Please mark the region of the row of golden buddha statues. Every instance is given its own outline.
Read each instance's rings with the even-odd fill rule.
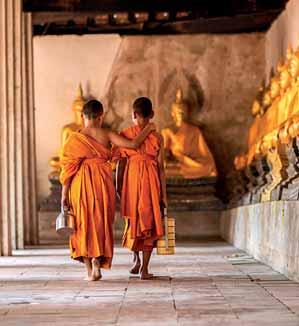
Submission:
[[[252,106],[252,112],[254,120],[249,130],[248,137],[248,149],[247,153],[238,155],[234,160],[235,170],[229,178],[228,186],[231,190],[230,199],[233,203],[241,203],[245,204],[275,200],[297,200],[299,189],[299,144],[298,140],[299,130],[299,48],[295,51],[289,46],[284,60],[278,63],[277,69],[268,86],[260,88]]]

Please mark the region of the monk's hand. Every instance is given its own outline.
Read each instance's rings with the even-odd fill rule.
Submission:
[[[69,204],[68,197],[66,195],[62,195],[61,200],[61,207],[63,208],[65,207],[69,208]]]

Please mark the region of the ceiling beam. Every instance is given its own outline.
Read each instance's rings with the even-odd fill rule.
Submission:
[[[34,35],[61,34],[84,34],[97,33],[146,34],[203,33],[234,33],[266,30],[285,7],[287,0],[191,0],[63,0],[24,0],[24,10],[33,12]]]
[[[259,10],[259,8],[263,9],[274,9],[283,8],[288,0],[225,0],[220,1],[212,0],[41,0],[23,0],[23,7],[24,11],[36,12],[51,11],[97,11],[106,12],[129,11],[145,11],[149,12],[164,11],[185,11],[189,10],[198,11],[203,13],[208,12],[222,13],[222,15],[227,14],[233,14],[237,11],[242,9],[249,11]]]
[[[112,33],[137,35],[140,34],[166,34],[219,33],[236,33],[267,30],[270,26],[273,20],[278,16],[279,12],[277,11],[267,11],[269,12],[260,13],[253,15],[240,15],[232,17],[223,17],[204,19],[198,19],[182,21],[169,21],[161,22],[153,21],[139,24],[135,23],[127,25],[117,25],[105,24],[89,26],[81,21],[82,17],[80,15],[80,21],[76,22],[76,16],[68,15],[62,20],[57,19],[55,23],[48,22],[42,25],[36,24],[34,26],[34,34],[37,35],[78,34]],[[67,24],[67,20],[75,22],[73,24]],[[35,22],[41,22],[42,20],[34,18]]]

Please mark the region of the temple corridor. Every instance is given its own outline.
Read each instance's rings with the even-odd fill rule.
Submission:
[[[83,282],[84,272],[83,266],[70,260],[67,249],[36,248],[16,251],[13,257],[0,257],[0,324],[4,326],[47,325],[150,325],[190,325],[207,326],[264,325],[279,326],[299,325],[299,285],[221,240],[190,245],[178,245],[176,256],[154,256],[152,263],[152,271],[158,275],[156,279],[149,281],[141,281],[128,275],[130,256],[126,250],[117,247],[112,271],[104,272],[102,281],[91,283]]]

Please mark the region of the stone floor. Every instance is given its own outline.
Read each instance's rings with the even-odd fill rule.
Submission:
[[[28,325],[131,325],[146,325],[150,326],[169,325],[225,326],[230,325],[265,325],[278,326],[299,325],[299,284],[290,281],[278,273],[225,243],[220,241],[178,246],[176,256],[153,256],[152,269],[157,275],[156,279],[149,281],[142,281],[137,278],[130,278],[127,271],[129,266],[130,258],[126,250],[117,248],[112,271],[104,271],[104,279],[98,282],[90,283],[82,281],[84,270],[80,264],[69,259],[67,249],[33,249],[16,252],[14,257],[0,258],[0,326],[15,325],[19,326]]]

